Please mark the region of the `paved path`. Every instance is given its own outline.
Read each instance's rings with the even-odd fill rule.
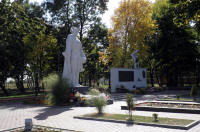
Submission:
[[[155,127],[136,125],[128,126],[125,124],[113,123],[107,122],[91,121],[76,119],[73,118],[73,116],[81,115],[89,113],[93,113],[95,110],[95,108],[87,107],[49,107],[37,106],[25,105],[20,103],[16,103],[12,102],[14,103],[6,103],[0,104],[0,131],[2,131],[8,129],[17,127],[24,126],[24,122],[25,118],[32,118],[35,125],[40,125],[53,127],[66,129],[82,131],[87,132],[200,132],[200,125],[197,126],[193,128],[188,131],[183,130],[171,129]],[[162,117],[169,117],[185,119],[189,119],[200,120],[200,115],[190,114],[179,114],[159,112],[159,116]],[[105,112],[112,113],[122,113],[127,114],[127,112],[123,110],[120,110],[120,106],[126,103],[123,101],[115,101],[113,105],[110,105],[105,108]],[[133,114],[140,115],[152,116],[152,112],[145,112],[137,111]],[[138,101],[140,101],[139,98]]]

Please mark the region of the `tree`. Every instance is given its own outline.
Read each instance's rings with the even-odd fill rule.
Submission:
[[[175,24],[174,21],[175,16],[176,16],[174,8],[168,3],[166,5],[166,1],[163,1],[163,3],[156,3],[155,6],[156,10],[154,10],[154,15],[153,13],[154,19],[155,19],[158,26],[158,28],[156,31],[149,44],[150,49],[149,52],[153,55],[152,58],[155,59],[156,63],[157,70],[159,70],[163,77],[166,78],[168,87],[169,86],[178,86],[178,78],[181,78],[181,74],[185,72],[191,72],[195,69],[198,56],[197,45],[196,41],[197,35],[193,28],[191,26],[187,25],[180,27]],[[157,5],[162,5],[158,11],[157,7]],[[159,2],[161,1],[156,1]]]
[[[170,0],[170,2],[174,8],[175,12],[176,12],[176,16],[174,18],[175,24],[180,27],[184,26],[185,25],[192,25],[192,26],[197,32],[199,37],[197,38],[198,44],[198,49],[200,46],[200,22],[199,18],[200,10],[200,1],[198,0]],[[200,80],[200,58],[197,58],[197,62],[198,64],[196,66],[196,84],[198,87]],[[200,50],[197,51],[200,53]]]
[[[95,25],[97,25],[100,20],[99,15],[103,13],[107,8],[106,5],[108,1],[109,0],[55,0],[52,2],[47,2],[43,4],[46,8],[51,13],[52,19],[51,23],[53,27],[56,27],[57,31],[58,31],[56,37],[58,41],[59,52],[58,57],[62,60],[63,60],[62,51],[64,51],[65,45],[66,36],[70,33],[70,30],[72,26],[79,26],[80,28],[80,34],[79,32],[80,40],[84,46],[82,47],[86,49],[87,45],[88,46],[85,42],[84,37],[88,35],[88,31]],[[61,67],[63,67],[63,62],[59,60],[59,64],[61,62],[60,68]]]
[[[93,85],[92,84],[92,80],[98,84],[98,80],[102,77],[103,77],[103,74],[101,74],[105,71],[108,71],[107,67],[100,61],[100,55],[102,52],[103,54],[105,49],[108,44],[107,34],[107,30],[103,24],[99,23],[100,24],[96,24],[93,26],[91,28],[88,32],[88,33],[87,37],[84,37],[83,41],[83,45],[85,45],[84,52],[85,50],[87,60],[84,66],[85,67],[84,70],[82,78],[87,78],[89,82],[89,86]]]
[[[0,46],[2,51],[1,54],[1,58],[0,63],[2,63],[0,73],[1,87],[5,94],[8,94],[4,86],[5,80],[9,77],[13,77],[16,81],[16,85],[21,93],[25,92],[23,84],[24,74],[27,69],[27,65],[30,64],[31,68],[32,68],[31,62],[33,62],[35,58],[30,53],[36,52],[36,50],[41,53],[46,54],[45,56],[50,56],[47,51],[51,51],[47,47],[49,43],[55,43],[53,36],[45,30],[46,26],[44,22],[41,17],[42,15],[42,9],[35,5],[29,5],[28,1],[18,0],[11,2],[4,0],[0,2],[1,9],[0,10],[1,15],[0,18],[1,25],[0,26]],[[41,68],[46,66],[41,63],[39,71],[41,71]],[[40,58],[44,56],[42,56],[38,57],[38,53],[36,54],[36,58]],[[57,49],[54,47],[50,47],[54,50]],[[44,42],[47,46],[44,48]],[[32,48],[37,45],[37,48]],[[38,13],[34,14],[34,12],[35,11]],[[26,41],[25,44],[24,37]],[[5,66],[5,61],[7,63]]]
[[[142,63],[142,58],[146,58],[146,52],[147,46],[144,45],[144,40],[147,35],[152,33],[152,29],[154,28],[154,23],[151,18],[152,11],[151,8],[151,4],[149,1],[145,0],[125,0],[120,3],[120,5],[115,12],[115,14],[112,19],[113,23],[113,29],[110,30],[109,37],[109,44],[108,53],[110,55],[114,55],[109,57],[113,67],[129,67],[133,64],[132,63],[130,55],[134,50],[138,49],[139,51],[139,56]],[[113,48],[118,46],[118,50]],[[113,51],[117,53],[109,53]],[[117,58],[115,58],[115,54],[117,54]]]
[[[192,23],[196,29],[199,34],[200,32],[200,23],[199,19],[200,7],[200,1],[198,0],[170,0],[170,4],[171,2],[174,7],[175,7],[176,15],[174,19],[177,25],[180,26],[188,25]]]
[[[6,78],[10,76],[16,79],[16,83],[17,87],[20,91],[20,92],[24,92],[23,79],[23,73],[25,69],[26,65],[26,54],[27,56],[26,48],[27,48],[22,41],[25,34],[29,32],[30,25],[29,22],[28,16],[24,9],[22,5],[21,5],[16,1],[11,3],[7,0],[3,0],[0,4],[1,4],[1,8],[0,10],[1,14],[2,14],[0,18],[1,22],[0,30],[1,34],[0,33],[1,41],[1,47],[2,45],[4,52],[2,58],[7,57],[6,61],[9,65],[8,68],[2,68],[2,75],[4,75],[3,79],[1,79],[2,81],[6,79]],[[4,60],[6,59],[1,59],[1,63],[5,63]]]
[[[133,98],[133,95],[131,94],[127,94],[126,97],[127,108],[129,113],[129,120],[132,121],[132,111],[133,111],[135,106]]]

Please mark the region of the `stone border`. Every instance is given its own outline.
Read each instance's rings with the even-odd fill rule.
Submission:
[[[189,101],[177,100],[169,100],[159,99],[155,101],[164,101],[162,102],[166,101],[173,102],[173,101],[178,102],[182,103],[181,102],[183,103],[186,102],[196,103],[200,103],[200,101]]]
[[[196,114],[200,114],[200,110],[194,109],[188,109],[180,108],[178,109],[174,108],[160,107],[143,106],[137,106],[133,109],[139,111],[148,111],[159,112],[163,112],[178,113],[183,113]],[[121,110],[128,110],[127,107],[128,106],[121,106]]]
[[[74,131],[78,132],[82,132],[80,131],[72,130],[59,128],[51,127],[39,125],[33,125],[33,128],[40,128],[41,127],[54,130],[61,131],[59,130],[64,131],[65,131],[76,132]],[[0,131],[1,132],[6,132],[15,131],[17,129],[21,129],[25,128],[25,126],[21,126],[21,127],[14,128]]]
[[[137,122],[129,121],[119,120],[107,119],[103,119],[88,117],[78,116],[74,116],[75,120],[76,119],[91,120],[98,121],[108,122],[117,123],[132,124],[141,125],[147,126],[158,127],[168,128],[175,129],[188,130],[193,127],[199,124],[200,122],[200,121],[195,121],[185,126],[174,125],[160,124],[149,123],[141,122]]]

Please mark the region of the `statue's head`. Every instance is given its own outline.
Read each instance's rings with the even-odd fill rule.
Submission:
[[[76,37],[77,36],[80,30],[78,27],[72,27],[71,29],[72,35],[73,33]]]

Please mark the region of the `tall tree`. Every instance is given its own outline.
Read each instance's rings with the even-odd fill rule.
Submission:
[[[8,60],[8,64],[12,65],[11,66],[9,70],[9,76],[10,76],[16,79],[16,83],[17,87],[20,91],[20,92],[24,92],[23,79],[23,73],[26,67],[26,58],[27,54],[26,47],[23,42],[23,38],[25,34],[29,32],[30,26],[29,16],[27,14],[23,6],[17,1],[10,3],[9,1],[5,0],[1,2],[1,8],[0,10],[2,15],[1,16],[1,22],[0,31],[2,32],[1,37],[1,45],[5,48],[4,50],[6,51],[3,57],[7,56]]]
[[[152,33],[152,30],[154,26],[154,23],[151,18],[152,11],[151,8],[151,4],[149,1],[145,0],[139,0],[141,1],[135,0],[125,0],[120,3],[119,9],[118,7],[112,19],[113,23],[113,29],[111,29],[109,34],[110,48],[108,48],[108,52],[112,52],[112,51],[116,52],[117,49],[113,50],[113,47],[118,47],[118,52],[121,54],[119,54],[116,59],[113,55],[112,57],[112,66],[116,67],[129,67],[133,64],[132,63],[130,55],[134,50],[138,49],[139,51],[139,56],[142,61],[142,58],[146,57],[146,51],[147,47],[144,44],[144,40],[147,35]],[[110,53],[108,54],[114,55],[116,53]],[[115,63],[114,61],[119,61]]]
[[[53,2],[47,2],[43,4],[50,13],[52,17],[51,25],[52,23],[53,27],[56,27],[58,32],[56,36],[58,43],[59,51],[58,55],[59,63],[59,67],[63,67],[63,61],[64,59],[62,53],[64,51],[65,45],[66,36],[70,33],[70,30],[72,26],[78,26],[80,27],[80,31],[79,36],[84,48],[87,56],[90,56],[90,52],[86,52],[91,48],[92,49],[98,46],[87,47],[91,44],[88,43],[91,43],[97,45],[93,42],[89,41],[86,44],[85,40],[88,38],[89,30],[93,30],[94,25],[96,25],[101,21],[100,16],[101,13],[102,15],[107,8],[106,4],[107,4],[108,0],[53,0]],[[102,45],[105,46],[103,41],[106,41],[102,39]],[[99,35],[102,36],[106,33],[103,30],[103,35]],[[61,70],[63,68],[60,68],[60,72]],[[86,68],[87,69],[89,70],[90,69]]]
[[[156,10],[154,10],[154,14],[153,15],[158,27],[154,35],[149,43],[150,49],[150,54],[153,54],[152,58],[155,59],[157,67],[161,73],[163,78],[164,76],[167,81],[167,85],[170,86],[178,86],[178,78],[180,78],[182,73],[187,72],[191,72],[195,69],[198,56],[197,45],[196,41],[197,37],[196,33],[192,27],[188,25],[185,25],[181,27],[177,26],[175,22],[174,24],[174,19],[176,15],[175,12],[174,8],[170,4],[163,0],[161,4],[158,0],[155,5]],[[159,10],[157,5],[161,5]]]
[[[90,87],[92,85],[92,81],[97,82],[98,85],[98,80],[104,75],[103,73],[104,71],[108,71],[107,66],[102,63],[102,61],[100,61],[100,53],[104,53],[104,51],[108,44],[107,34],[107,30],[103,24],[99,23],[100,24],[96,24],[93,26],[91,28],[88,32],[88,33],[87,37],[84,37],[83,42],[85,46],[84,50],[86,54],[86,58],[87,58],[86,62],[84,66],[84,71],[82,75],[82,78],[88,79]]]
[[[198,0],[169,0],[172,4],[174,7],[175,12],[176,10],[176,15],[174,19],[176,24],[179,26],[181,26],[188,25],[192,23],[195,27],[198,33],[200,33],[200,15],[199,17],[200,11],[200,1]]]

